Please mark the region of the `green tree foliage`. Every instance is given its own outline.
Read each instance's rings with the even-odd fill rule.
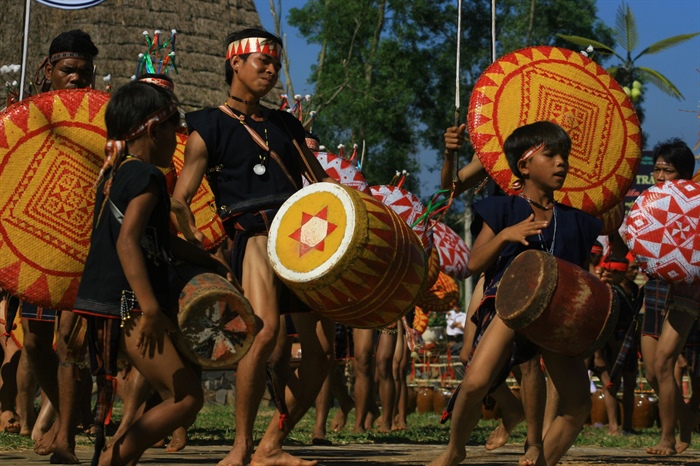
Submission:
[[[314,100],[318,118],[315,129],[322,143],[333,149],[337,144],[367,143],[367,159],[363,170],[370,184],[388,183],[395,171],[404,169],[417,175],[419,164],[415,156],[421,147],[431,148],[441,155],[444,129],[454,123],[457,4],[454,0],[309,0],[302,7],[291,9],[288,21],[311,43],[320,44],[321,52],[310,81],[315,84]],[[497,0],[497,55],[531,45],[561,45],[565,42],[554,34],[591,35],[608,39],[613,36],[596,18],[595,0]],[[464,119],[472,85],[491,61],[491,33],[490,0],[464,0],[462,5],[461,114]],[[406,188],[418,194],[419,185],[416,177],[408,177]]]

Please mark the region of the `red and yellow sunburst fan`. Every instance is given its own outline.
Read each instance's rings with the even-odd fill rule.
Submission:
[[[471,141],[483,166],[500,187],[510,194],[514,194],[511,184],[515,181],[502,150],[505,139],[518,127],[538,121],[553,121],[563,127],[572,139],[569,174],[563,187],[557,194],[558,201],[597,216],[613,207],[627,192],[637,172],[641,154],[641,130],[632,102],[613,78],[595,62],[574,51],[554,47],[540,46],[522,49],[508,54],[491,64],[476,82],[470,100],[467,122]]]
[[[48,92],[24,100],[13,105],[0,115],[0,227],[0,287],[33,304],[60,309],[72,309],[90,242],[95,194],[94,183],[103,164],[106,135],[104,113],[109,97],[107,93],[86,89]]]
[[[216,205],[214,195],[206,179],[203,179],[201,184],[191,202],[190,207],[195,219],[195,224],[204,236],[203,247],[206,249],[211,249],[221,244],[226,238],[226,234],[221,220],[218,214]],[[170,193],[172,196],[172,189],[184,164],[184,151],[187,140],[187,136],[183,134],[177,134],[177,145],[173,157],[174,174],[171,170],[167,175]]]
[[[441,271],[434,285],[419,297],[418,304],[427,312],[446,312],[455,307],[459,301],[459,287],[454,279]]]
[[[428,325],[428,314],[421,309],[420,307],[416,306],[414,311],[413,328],[420,336],[426,329]]]

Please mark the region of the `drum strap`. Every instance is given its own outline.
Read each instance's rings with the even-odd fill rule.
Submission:
[[[225,105],[220,105],[219,109],[223,112],[242,123],[253,139],[264,151],[269,153],[270,155],[281,168],[294,187],[298,190],[299,188],[298,184],[291,175],[287,169],[284,163],[276,152],[268,147],[268,146],[259,134],[245,122],[245,116],[241,115],[239,116],[235,114]],[[296,146],[296,141],[292,138],[292,139]]]

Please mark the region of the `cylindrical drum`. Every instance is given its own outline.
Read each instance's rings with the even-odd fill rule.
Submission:
[[[379,201],[361,192],[334,183],[316,183],[297,192],[283,204],[271,225],[268,241],[268,252],[273,268],[282,281],[308,306],[338,322],[358,328],[375,328],[385,326],[396,321],[413,307],[426,279],[427,259],[419,238],[399,216]]]
[[[178,321],[179,331],[175,338],[175,342],[178,348],[188,359],[206,369],[231,369],[246,354],[252,344],[256,331],[255,317],[249,302],[233,285],[219,275],[212,273],[194,273],[192,269],[178,269],[179,273],[187,274],[189,278],[179,294],[179,304]]]
[[[545,349],[572,357],[590,354],[607,341],[615,327],[618,315],[618,303],[610,287],[591,274],[577,266],[543,251],[527,250],[516,257],[505,271],[497,290],[495,304],[498,315],[506,325],[524,335],[533,342]]]

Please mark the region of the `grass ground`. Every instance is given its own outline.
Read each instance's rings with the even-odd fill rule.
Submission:
[[[408,419],[409,429],[385,434],[373,431],[360,435],[350,433],[354,417],[354,410],[350,415],[345,429],[341,433],[328,432],[327,438],[336,444],[445,444],[449,436],[449,424],[439,424],[439,414],[411,414]],[[188,442],[193,445],[231,445],[234,435],[233,422],[234,416],[232,407],[212,404],[208,404],[203,409],[188,434]],[[620,448],[639,448],[654,445],[658,439],[659,433],[658,427],[639,430],[638,435],[628,435],[615,437],[607,435],[607,428],[603,428],[587,425],[577,439],[576,444]],[[294,430],[288,440],[288,444],[306,445],[310,443],[314,424],[315,410],[311,409]],[[13,434],[0,433],[0,451],[31,449],[33,444],[29,438]],[[471,437],[470,444],[483,445],[491,430],[497,426],[498,420],[482,420]],[[260,438],[273,412],[270,408],[262,408],[255,427],[256,438]],[[509,443],[522,444],[525,438],[525,426],[523,422],[511,435]],[[79,445],[89,446],[93,443],[90,437],[81,434],[76,438]],[[695,436],[691,448],[700,449],[700,438]],[[119,420],[121,404],[115,406],[114,418]],[[328,420],[333,418],[336,409],[332,409]]]

